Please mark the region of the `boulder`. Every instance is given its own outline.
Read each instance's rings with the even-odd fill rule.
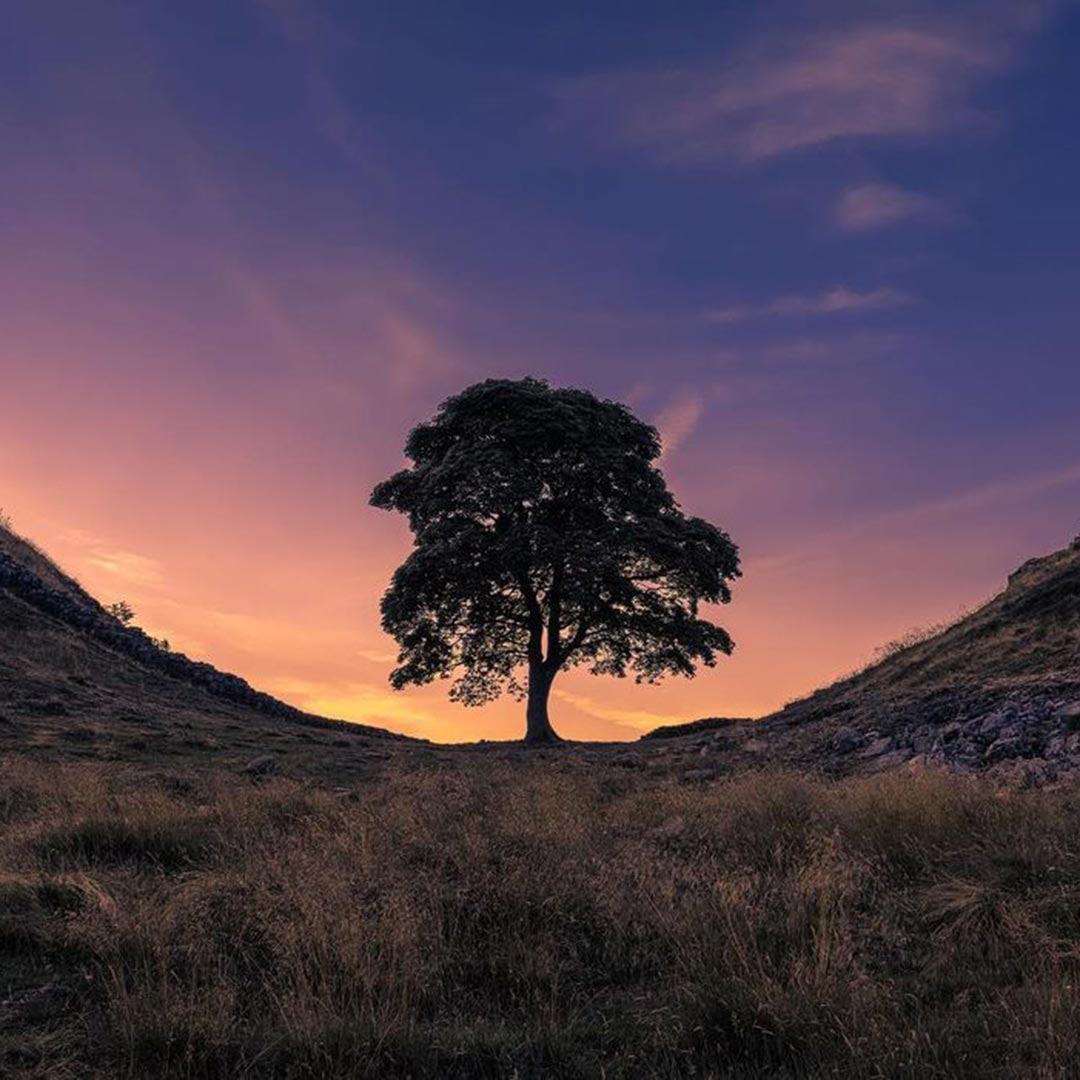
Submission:
[[[1076,702],[1067,704],[1057,710],[1054,717],[1062,727],[1071,732],[1075,732],[1080,731],[1080,702]]]
[[[842,754],[849,754],[860,748],[864,742],[864,737],[853,728],[845,726],[838,729],[833,735],[829,744],[831,751]]]
[[[1013,738],[1019,735],[1022,725],[1022,719],[1014,706],[1008,705],[983,717],[978,722],[978,732],[985,737],[991,737],[991,741]]]
[[[988,764],[1027,756],[1028,746],[1025,740],[1017,736],[1008,736],[994,741],[983,753],[983,759]]]
[[[870,772],[877,772],[906,765],[913,760],[909,752],[902,749],[892,749],[870,760],[867,767]]]
[[[277,759],[270,755],[262,755],[251,760],[244,765],[241,771],[246,775],[258,778],[266,777],[275,774],[278,769]]]
[[[888,753],[894,749],[894,740],[888,736],[880,736],[875,738],[861,751],[860,756],[865,759],[876,758]]]

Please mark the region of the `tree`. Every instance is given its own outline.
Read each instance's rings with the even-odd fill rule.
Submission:
[[[133,608],[125,601],[119,600],[106,607],[105,611],[125,626],[131,623],[135,616]]]
[[[442,403],[435,417],[411,431],[404,450],[412,465],[375,487],[371,505],[407,514],[415,541],[413,551],[395,573],[381,604],[383,628],[399,642],[399,657],[389,681],[396,688],[454,677],[450,697],[470,706],[494,700],[504,690],[526,700],[526,741],[557,741],[548,716],[549,691],[558,672],[581,663],[592,672],[656,683],[666,674],[694,675],[698,662],[710,667],[734,646],[727,632],[701,615],[701,604],[729,602],[729,582],[740,574],[737,548],[723,530],[681,511],[655,464],[662,450],[658,431],[636,418],[627,407],[578,389],[553,388],[541,379],[484,380]]]

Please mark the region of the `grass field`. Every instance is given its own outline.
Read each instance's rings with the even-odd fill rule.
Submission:
[[[399,766],[382,782],[333,791],[278,779],[259,784],[224,773],[153,774],[128,766],[34,763],[12,755],[0,767],[0,1073],[17,1077],[1057,1077],[1069,1075],[1080,1055],[1080,803],[1075,789],[1008,791],[930,773],[827,782],[763,772],[699,787],[603,769],[570,775],[550,759],[454,767]]]

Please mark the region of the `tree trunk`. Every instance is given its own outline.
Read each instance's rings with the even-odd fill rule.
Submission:
[[[530,664],[528,682],[526,742],[532,744],[552,743],[562,741],[551,725],[548,715],[548,701],[554,673],[545,669],[543,664]]]

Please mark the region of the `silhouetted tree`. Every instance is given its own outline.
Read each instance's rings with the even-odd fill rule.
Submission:
[[[105,608],[106,612],[124,625],[130,624],[135,617],[135,613],[132,607],[126,601],[120,600],[109,605]]]
[[[506,690],[527,701],[527,742],[558,740],[548,718],[549,691],[559,670],[584,663],[592,672],[655,682],[668,673],[692,676],[698,663],[713,667],[717,653],[731,653],[730,635],[700,614],[701,603],[727,603],[730,580],[740,575],[737,549],[725,532],[699,518],[684,516],[654,464],[661,451],[659,434],[622,405],[577,389],[557,389],[538,379],[482,381],[442,403],[435,418],[411,431],[404,451],[413,464],[374,488],[372,505],[407,514],[416,544],[382,600],[382,625],[399,643],[398,665],[389,678],[395,689],[452,676],[451,698],[470,706],[490,701]]]

